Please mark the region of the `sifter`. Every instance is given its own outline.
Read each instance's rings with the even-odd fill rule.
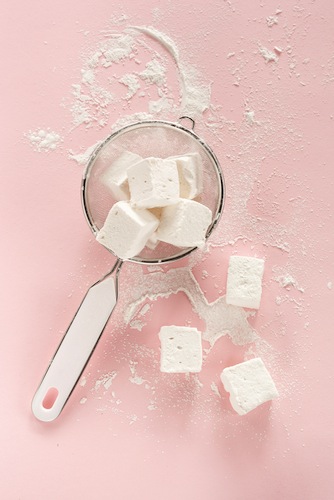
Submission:
[[[212,221],[206,232],[206,240],[216,225],[222,212],[225,191],[223,177],[217,158],[211,149],[194,131],[195,122],[191,118],[181,117],[178,123],[154,120],[138,122],[128,125],[113,133],[96,148],[90,157],[83,176],[81,194],[83,210],[92,233],[96,236],[102,227],[111,207],[117,201],[102,181],[106,171],[123,152],[128,151],[144,157],[155,157],[166,158],[172,156],[180,156],[197,152],[201,157],[203,169],[203,191],[196,199],[212,211]],[[123,261],[115,253],[116,261],[110,272],[90,287],[83,299],[56,352],[32,400],[32,411],[37,419],[47,422],[52,421],[58,417],[76,385],[99,340],[117,302],[118,294],[118,278]],[[172,262],[190,254],[196,247],[181,248],[161,242],[153,249],[145,247],[140,254],[127,260],[143,264],[162,264]],[[190,123],[190,128],[180,123],[182,119]]]

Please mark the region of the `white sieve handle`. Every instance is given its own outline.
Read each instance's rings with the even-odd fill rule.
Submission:
[[[79,379],[97,344],[112,312],[117,302],[117,277],[120,266],[119,260],[111,272],[101,280],[91,286],[84,298],[73,320],[63,338],[34,396],[32,403],[32,411],[36,418],[45,422],[50,422],[58,417]]]

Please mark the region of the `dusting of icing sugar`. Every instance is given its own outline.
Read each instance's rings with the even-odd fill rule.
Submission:
[[[269,16],[266,18],[267,26],[270,27],[271,27],[275,25],[276,24],[278,24],[278,17],[276,16]]]
[[[136,121],[148,120],[171,115],[176,119],[183,114],[197,118],[210,108],[211,84],[205,82],[195,67],[182,60],[176,43],[166,34],[150,26],[131,26],[118,33],[114,29],[102,31],[95,48],[90,48],[82,57],[83,61],[78,82],[72,84],[70,95],[62,104],[69,109],[72,116],[71,134],[77,127],[92,128],[101,128],[109,126],[113,131]],[[59,135],[49,131],[37,130],[26,135],[36,151],[53,151],[62,139]],[[141,97],[145,97],[146,109],[130,114],[124,114],[124,100],[130,105],[133,99],[137,100]],[[168,85],[167,75],[172,63],[179,82],[179,88]],[[81,164],[87,163],[85,154],[69,151],[69,157]],[[119,70],[115,71],[116,66],[122,65],[130,71],[125,71],[123,75],[119,75]],[[117,106],[122,109],[121,116],[115,117],[114,111]],[[127,92],[120,96],[120,86],[127,87]],[[140,58],[146,59],[149,53],[152,60],[142,63]],[[150,38],[159,43],[151,46]]]
[[[194,118],[202,113],[209,108],[211,96],[211,85],[206,83],[201,83],[201,79],[197,70],[192,66],[187,64],[183,61],[181,61],[179,50],[175,42],[167,35],[152,27],[140,26],[132,26],[131,29],[144,33],[158,41],[163,46],[164,46],[174,59],[179,72],[181,88],[181,106],[179,112],[190,116]]]
[[[267,48],[262,46],[259,47],[259,52],[262,56],[264,59],[266,63],[273,62],[277,62],[278,60],[278,55],[271,51]]]
[[[166,84],[166,69],[158,60],[154,59],[146,64],[145,70],[139,72],[139,77],[151,84],[155,84],[160,87]]]
[[[97,391],[102,387],[107,391],[111,386],[113,382],[117,375],[117,371],[113,371],[105,374],[99,377],[99,379],[95,382],[94,389],[96,391]]]
[[[38,129],[34,131],[30,131],[25,135],[30,142],[36,152],[43,152],[54,151],[63,140],[61,136],[57,133],[48,128],[46,129]]]
[[[86,165],[88,162],[90,157],[94,151],[101,143],[101,141],[98,141],[97,143],[93,145],[88,148],[82,153],[75,153],[71,150],[69,150],[68,154],[68,158],[75,161],[80,165]]]
[[[206,324],[206,328],[203,334],[203,339],[208,341],[212,347],[218,339],[227,334],[235,345],[244,345],[255,341],[258,337],[255,331],[248,322],[248,318],[252,313],[241,308],[226,304],[225,297],[221,297],[214,302],[209,303],[189,268],[179,268],[177,269],[172,269],[167,272],[159,272],[145,275],[136,285],[131,301],[125,310],[124,315],[125,323],[130,323],[139,308],[145,301],[149,300],[153,301],[159,298],[168,296],[182,292],[187,296],[195,312]],[[154,294],[151,290],[160,290]]]
[[[122,76],[118,81],[126,86],[127,86],[128,90],[126,97],[126,99],[129,99],[133,97],[140,88],[140,84],[138,78],[135,74],[129,73]]]
[[[129,381],[134,384],[138,385],[142,385],[142,384],[147,381],[137,374],[137,368],[138,362],[137,362],[130,360],[129,365],[131,376],[129,377]]]
[[[333,288],[333,284],[330,280],[327,284],[327,288],[330,290],[334,289]]]
[[[255,111],[248,108],[244,116],[240,113],[240,123],[224,118],[222,105],[214,107],[211,103],[211,87],[192,66],[186,65],[175,42],[167,35],[151,27],[136,27],[118,34],[107,31],[103,33],[104,40],[86,56],[79,77],[79,83],[73,85],[70,108],[74,127],[109,127],[113,130],[133,122],[148,119],[170,112],[179,117],[181,112],[197,118],[206,111],[205,125],[219,143],[226,141],[222,159],[234,168],[229,184],[230,200],[229,211],[225,214],[222,229],[215,230],[207,247],[208,251],[215,247],[223,249],[225,245],[247,244],[269,246],[283,252],[288,258],[291,248],[288,238],[294,231],[299,219],[287,226],[250,213],[247,204],[257,180],[265,153],[257,149],[259,144],[268,144],[268,151],[277,141],[277,133],[262,118],[266,113],[261,114],[261,123],[255,120]],[[242,309],[227,305],[224,296],[213,302],[208,301],[198,284],[192,272],[187,267],[164,272],[157,266],[147,268],[147,275],[138,270],[131,278],[131,289],[125,303],[125,317],[120,320],[122,332],[126,331],[126,324],[141,333],[145,325],[145,316],[150,308],[149,302],[181,292],[185,294],[198,318],[205,323],[204,340],[210,342],[210,349],[203,350],[208,354],[217,340],[227,335],[235,346],[249,346],[245,356],[253,357],[260,355],[277,369],[280,356],[269,344],[262,339],[249,323],[250,313]],[[204,383],[198,376],[182,379],[162,376],[159,370],[158,349],[149,349],[142,345],[129,342],[129,336],[114,348],[112,342],[109,349],[123,364],[129,363],[131,376],[125,382],[151,389],[147,409],[163,412],[163,408],[170,406],[184,412],[187,404],[192,405],[201,390],[202,397],[206,390],[210,394],[202,398],[202,411],[200,418],[209,418],[207,410],[219,394],[219,389],[215,382]],[[111,404],[113,413],[124,413],[120,400],[112,390],[105,395],[100,390],[108,391],[116,378],[117,372],[108,372],[97,379],[94,387],[99,399],[107,399],[105,409]],[[175,96],[167,84],[167,58],[159,55],[157,50],[139,38],[140,34],[153,38],[170,54],[179,74],[180,92]],[[122,116],[118,121],[113,114],[111,127],[111,111],[118,102],[124,106],[141,97],[155,95],[149,102],[145,111]],[[303,292],[294,278],[284,270],[276,269],[276,281],[284,288],[294,287]],[[86,164],[97,143],[82,153],[69,152],[69,157],[82,165]],[[276,54],[261,46],[260,53],[266,62],[276,62],[282,49],[274,47]],[[302,312],[302,303],[293,297],[276,297],[276,305],[291,301],[298,313]],[[287,127],[286,144],[298,147],[298,136]],[[125,66],[128,61],[134,69],[130,74],[129,67],[123,76],[115,75],[115,65]],[[190,269],[202,260],[204,253],[196,252],[189,259]],[[142,65],[140,51],[145,49],[145,56],[150,53],[151,61]],[[234,75],[236,84],[242,81],[242,63]],[[116,86],[122,86],[125,97],[117,98]],[[304,204],[298,199],[294,207],[302,213]],[[130,425],[138,420],[137,415],[129,415]],[[101,68],[107,76],[106,81],[100,81]],[[235,52],[229,52],[227,59],[237,56]],[[209,274],[203,270],[202,279],[208,278]],[[238,56],[230,62],[239,61],[241,56],[238,51]],[[332,283],[328,281],[327,288],[332,290]],[[146,365],[154,372],[153,377]],[[141,336],[136,332],[129,332],[134,335]],[[179,389],[182,396],[177,399]],[[160,398],[159,391],[166,396]],[[222,140],[222,130],[226,136]],[[136,372],[140,366],[140,375]]]
[[[247,124],[252,126],[252,125],[256,124],[260,124],[255,118],[255,111],[249,110],[245,112],[245,116]]]
[[[210,386],[213,393],[220,398],[221,398],[221,396],[218,388],[216,383],[214,382],[212,382]]]
[[[292,287],[299,291],[299,292],[304,293],[305,289],[299,285],[296,279],[288,272],[283,268],[278,266],[274,266],[273,271],[275,275],[274,280],[279,283],[281,287],[290,290],[291,288]]]

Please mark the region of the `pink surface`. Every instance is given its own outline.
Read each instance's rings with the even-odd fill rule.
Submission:
[[[1,473],[0,498],[25,500],[40,499],[224,499],[331,499],[333,495],[333,336],[332,315],[333,305],[333,126],[334,80],[333,6],[330,1],[314,2],[304,0],[289,4],[214,1],[126,2],[122,7],[116,2],[19,2],[15,0],[1,7],[2,178],[0,200],[3,219],[1,262]],[[118,19],[124,14],[129,17],[113,30],[121,31],[128,25],[151,25],[175,40],[186,62],[196,67],[202,81],[211,86],[211,115],[198,116],[197,129],[218,155],[226,178],[227,194],[224,214],[207,253],[196,255],[188,262],[209,303],[225,294],[227,262],[230,254],[252,255],[266,259],[263,298],[259,312],[249,320],[263,341],[261,345],[235,346],[227,335],[219,339],[206,358],[198,387],[192,377],[160,375],[158,331],[163,324],[189,324],[205,330],[206,318],[200,318],[183,292],[150,302],[141,332],[124,323],[124,312],[147,271],[130,264],[122,269],[120,302],[85,373],[86,384],[77,387],[58,421],[44,425],[31,415],[31,398],[87,287],[109,270],[115,260],[92,239],[82,213],[79,194],[83,167],[68,159],[68,150],[81,151],[107,135],[118,117],[138,111],[148,112],[148,96],[112,107],[107,127],[71,127],[71,85],[81,80],[82,52],[96,45],[111,18]],[[260,354],[276,383],[281,397],[241,418],[233,412],[218,377],[223,367]],[[24,135],[31,130],[50,127],[63,137],[63,142],[54,152],[35,152]],[[265,62],[258,47],[283,49],[276,62]],[[278,282],[281,275],[291,275],[298,284],[285,288]],[[109,388],[96,383],[115,370],[117,375]],[[169,60],[170,85],[178,89],[173,67]],[[146,381],[141,384],[133,383],[131,368]],[[248,123],[246,113],[254,110],[256,123]],[[128,72],[125,62],[114,70]],[[271,26],[267,18],[274,15],[278,22]],[[218,386],[219,398],[211,388],[212,381]],[[207,126],[214,114],[217,127]]]

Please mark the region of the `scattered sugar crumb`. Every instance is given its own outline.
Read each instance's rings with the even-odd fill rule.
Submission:
[[[80,399],[80,404],[85,404],[87,401],[87,397],[84,397]]]
[[[271,27],[275,25],[276,24],[278,24],[278,17],[276,16],[269,16],[266,18],[267,26],[270,27]]]
[[[206,270],[202,270],[202,279],[204,279],[208,278],[209,274]]]
[[[138,314],[141,316],[143,316],[150,310],[151,306],[149,303],[146,303],[140,310]]]
[[[116,378],[117,374],[117,372],[115,371],[113,371],[101,376],[95,383],[94,389],[97,391],[101,388],[101,386],[106,390],[108,390],[112,384],[113,380]]]
[[[260,45],[259,51],[265,60],[266,63],[273,62],[277,62],[278,60],[278,58],[276,54],[265,47],[261,46]]]
[[[220,399],[221,397],[221,396],[218,388],[215,382],[212,382],[210,386],[213,393],[219,397]]]
[[[295,279],[289,274],[284,275],[279,276],[274,280],[276,281],[284,288],[290,289],[292,287],[296,288],[296,289],[302,293],[304,293],[304,288],[300,287]]]
[[[86,385],[87,381],[87,380],[85,376],[81,376],[83,377],[80,379],[79,385],[82,387],[84,387]]]
[[[146,381],[143,378],[137,375],[136,375],[129,377],[130,382],[136,385],[141,385]]]
[[[34,131],[30,131],[25,135],[28,139],[36,152],[46,152],[55,150],[59,144],[59,143],[63,141],[62,137],[57,133],[53,131],[49,129],[38,129]]]
[[[234,56],[235,56],[235,52],[232,52],[228,53],[226,57],[229,59],[230,58]]]
[[[129,323],[131,328],[139,331],[143,331],[141,330],[145,327],[146,323],[142,321],[137,319],[134,319]]]
[[[327,288],[330,290],[332,290],[333,286],[333,284],[330,280],[327,284]]]
[[[246,121],[248,125],[253,126],[255,124],[259,125],[260,123],[259,121],[255,120],[255,111],[249,110],[250,111],[246,111],[245,114]]]
[[[200,381],[200,380],[198,376],[196,374],[193,378],[193,379],[195,383],[199,390],[200,389],[205,385]],[[205,352],[205,349],[204,350]]]
[[[129,417],[129,421],[130,419],[129,425],[131,425],[140,419],[139,418],[138,416],[133,414],[134,415],[130,415]]]
[[[166,82],[166,69],[157,59],[153,59],[146,64],[145,70],[139,73],[139,77],[151,84],[155,84],[159,87],[163,86]]]
[[[151,401],[150,402],[147,408],[148,408],[149,411],[153,411],[157,409],[158,409],[158,408],[155,402]]]
[[[130,382],[136,385],[141,385],[145,382],[147,382],[147,381],[137,374],[136,368],[138,364],[138,362],[132,361],[130,361],[129,364],[131,375],[129,378]]]

